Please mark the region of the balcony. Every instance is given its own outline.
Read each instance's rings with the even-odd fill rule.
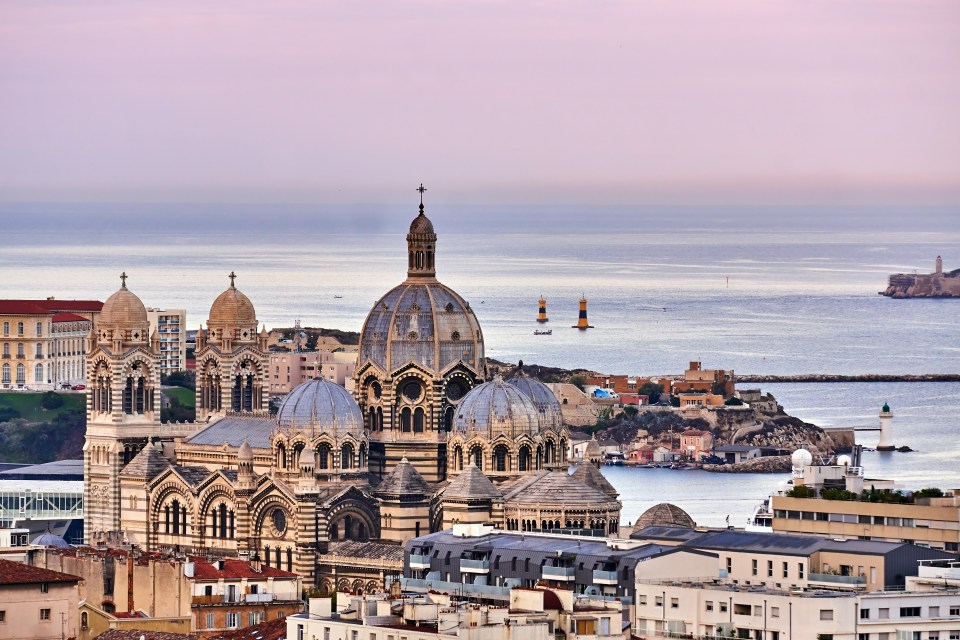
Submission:
[[[617,585],[617,572],[613,571],[593,570],[593,583],[599,585]]]
[[[409,557],[409,565],[411,569],[421,570],[430,568],[430,557],[427,555],[420,555],[411,553]],[[461,570],[463,565],[461,560]]]
[[[849,576],[829,574],[811,573],[808,576],[808,582],[812,584],[817,583],[834,586],[844,586],[858,588],[866,586],[866,578],[863,576]]]
[[[460,569],[461,573],[471,573],[480,574],[489,573],[489,560],[460,559]]]
[[[559,567],[546,565],[542,567],[542,578],[546,580],[563,581],[573,581],[575,578],[575,567]]]

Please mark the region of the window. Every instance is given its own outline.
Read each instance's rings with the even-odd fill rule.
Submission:
[[[870,619],[870,609],[866,608],[862,608],[864,609],[861,609],[859,615],[860,619],[865,620]]]
[[[655,599],[655,606],[659,606],[657,607],[663,606],[664,602],[662,596],[656,596]]]
[[[932,618],[939,617],[940,613],[939,606],[930,606],[928,610],[928,618]]]
[[[952,606],[949,609],[949,615],[952,616],[960,616],[960,607],[956,607]]]
[[[719,605],[719,611],[722,612],[727,612],[728,610],[728,604],[725,602],[720,602]]]
[[[206,613],[205,628],[209,629],[213,629],[215,624],[215,613]]]
[[[5,621],[5,610],[0,610],[0,623],[4,623]]]
[[[240,613],[226,613],[226,628],[238,628],[240,625]]]
[[[678,598],[671,598],[671,605],[670,605],[672,609],[676,609],[680,607],[679,606]]]
[[[3,324],[3,333],[5,334],[9,334],[9,329],[10,323],[5,321]]]
[[[871,634],[867,633],[859,633],[858,636],[858,640],[870,640],[869,635]]]
[[[773,577],[773,561],[769,560],[768,559],[767,573],[768,577]]]
[[[49,621],[51,618],[51,609],[47,608],[41,608],[40,611],[40,621]]]
[[[726,569],[728,573],[732,572],[732,558],[727,556],[726,561]]]
[[[820,610],[819,614],[820,616],[820,620],[834,620],[834,610]]]
[[[43,326],[42,322],[37,322],[36,325],[36,335],[38,336],[42,336],[42,326]]]
[[[780,612],[779,607],[770,607],[770,613],[771,617],[775,618],[779,618]]]
[[[40,585],[40,589],[41,593],[48,593],[49,591],[49,584],[47,583],[41,583]]]
[[[920,617],[920,607],[901,607],[899,614],[901,618],[910,617]]]
[[[323,640],[330,640],[330,628],[328,627],[324,627],[323,632]]]
[[[713,601],[706,601],[705,604],[705,610],[708,611],[713,611],[714,609],[714,605]]]
[[[647,597],[646,595],[642,595],[640,596],[639,597],[639,604],[643,606],[647,606]]]
[[[752,560],[752,575],[757,577],[758,573],[758,561],[759,560],[756,559]]]
[[[18,322],[18,335],[23,335],[24,333],[24,323],[22,322]]]
[[[798,575],[800,579],[804,579],[804,563],[800,562],[799,564],[798,562]]]
[[[788,578],[788,563],[783,561],[782,566],[782,577],[784,578]]]
[[[889,619],[889,608],[879,608],[878,611],[878,619]]]

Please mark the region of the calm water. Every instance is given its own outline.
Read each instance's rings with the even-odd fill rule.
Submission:
[[[946,269],[960,268],[960,210],[945,208],[839,208],[467,207],[427,205],[438,234],[438,277],[470,301],[484,329],[488,355],[502,360],[640,374],[681,373],[689,360],[701,359],[706,367],[733,369],[741,373],[960,373],[960,300],[890,300],[877,295],[890,272],[931,272],[935,255],[943,255]],[[117,288],[119,271],[130,273],[129,285],[149,306],[186,308],[191,327],[205,321],[210,303],[228,285],[226,274],[233,270],[266,326],[291,326],[298,316],[303,325],[359,330],[367,312],[380,295],[405,277],[405,233],[416,207],[251,205],[0,205],[1,297],[105,298]],[[933,482],[960,487],[960,448],[956,434],[960,388],[956,385],[767,385],[791,414],[825,426],[872,423],[884,400],[893,406],[898,439],[918,452],[888,456],[869,454],[865,462],[871,475],[894,475],[911,485]],[[604,470],[623,493],[625,521],[662,499],[678,502],[703,524],[739,523],[780,478],[612,468]],[[553,335],[533,337],[538,296],[546,296]],[[580,293],[588,297],[592,331],[573,331]],[[867,432],[862,444],[875,445],[875,434]]]

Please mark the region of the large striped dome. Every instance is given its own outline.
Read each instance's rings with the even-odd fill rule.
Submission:
[[[522,434],[537,435],[541,428],[539,412],[532,399],[512,385],[498,377],[492,381],[479,385],[468,393],[459,404],[454,422],[454,430],[468,438],[476,434],[491,441],[501,434],[514,438]]]
[[[323,379],[313,379],[299,385],[291,391],[281,404],[277,415],[278,425],[283,429],[317,434],[325,432],[337,437],[350,433],[358,437],[363,436],[363,418],[359,407],[348,391],[339,385]]]

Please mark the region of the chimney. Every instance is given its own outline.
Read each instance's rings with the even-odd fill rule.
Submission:
[[[127,561],[127,613],[134,613],[134,561],[132,554],[128,554]]]

